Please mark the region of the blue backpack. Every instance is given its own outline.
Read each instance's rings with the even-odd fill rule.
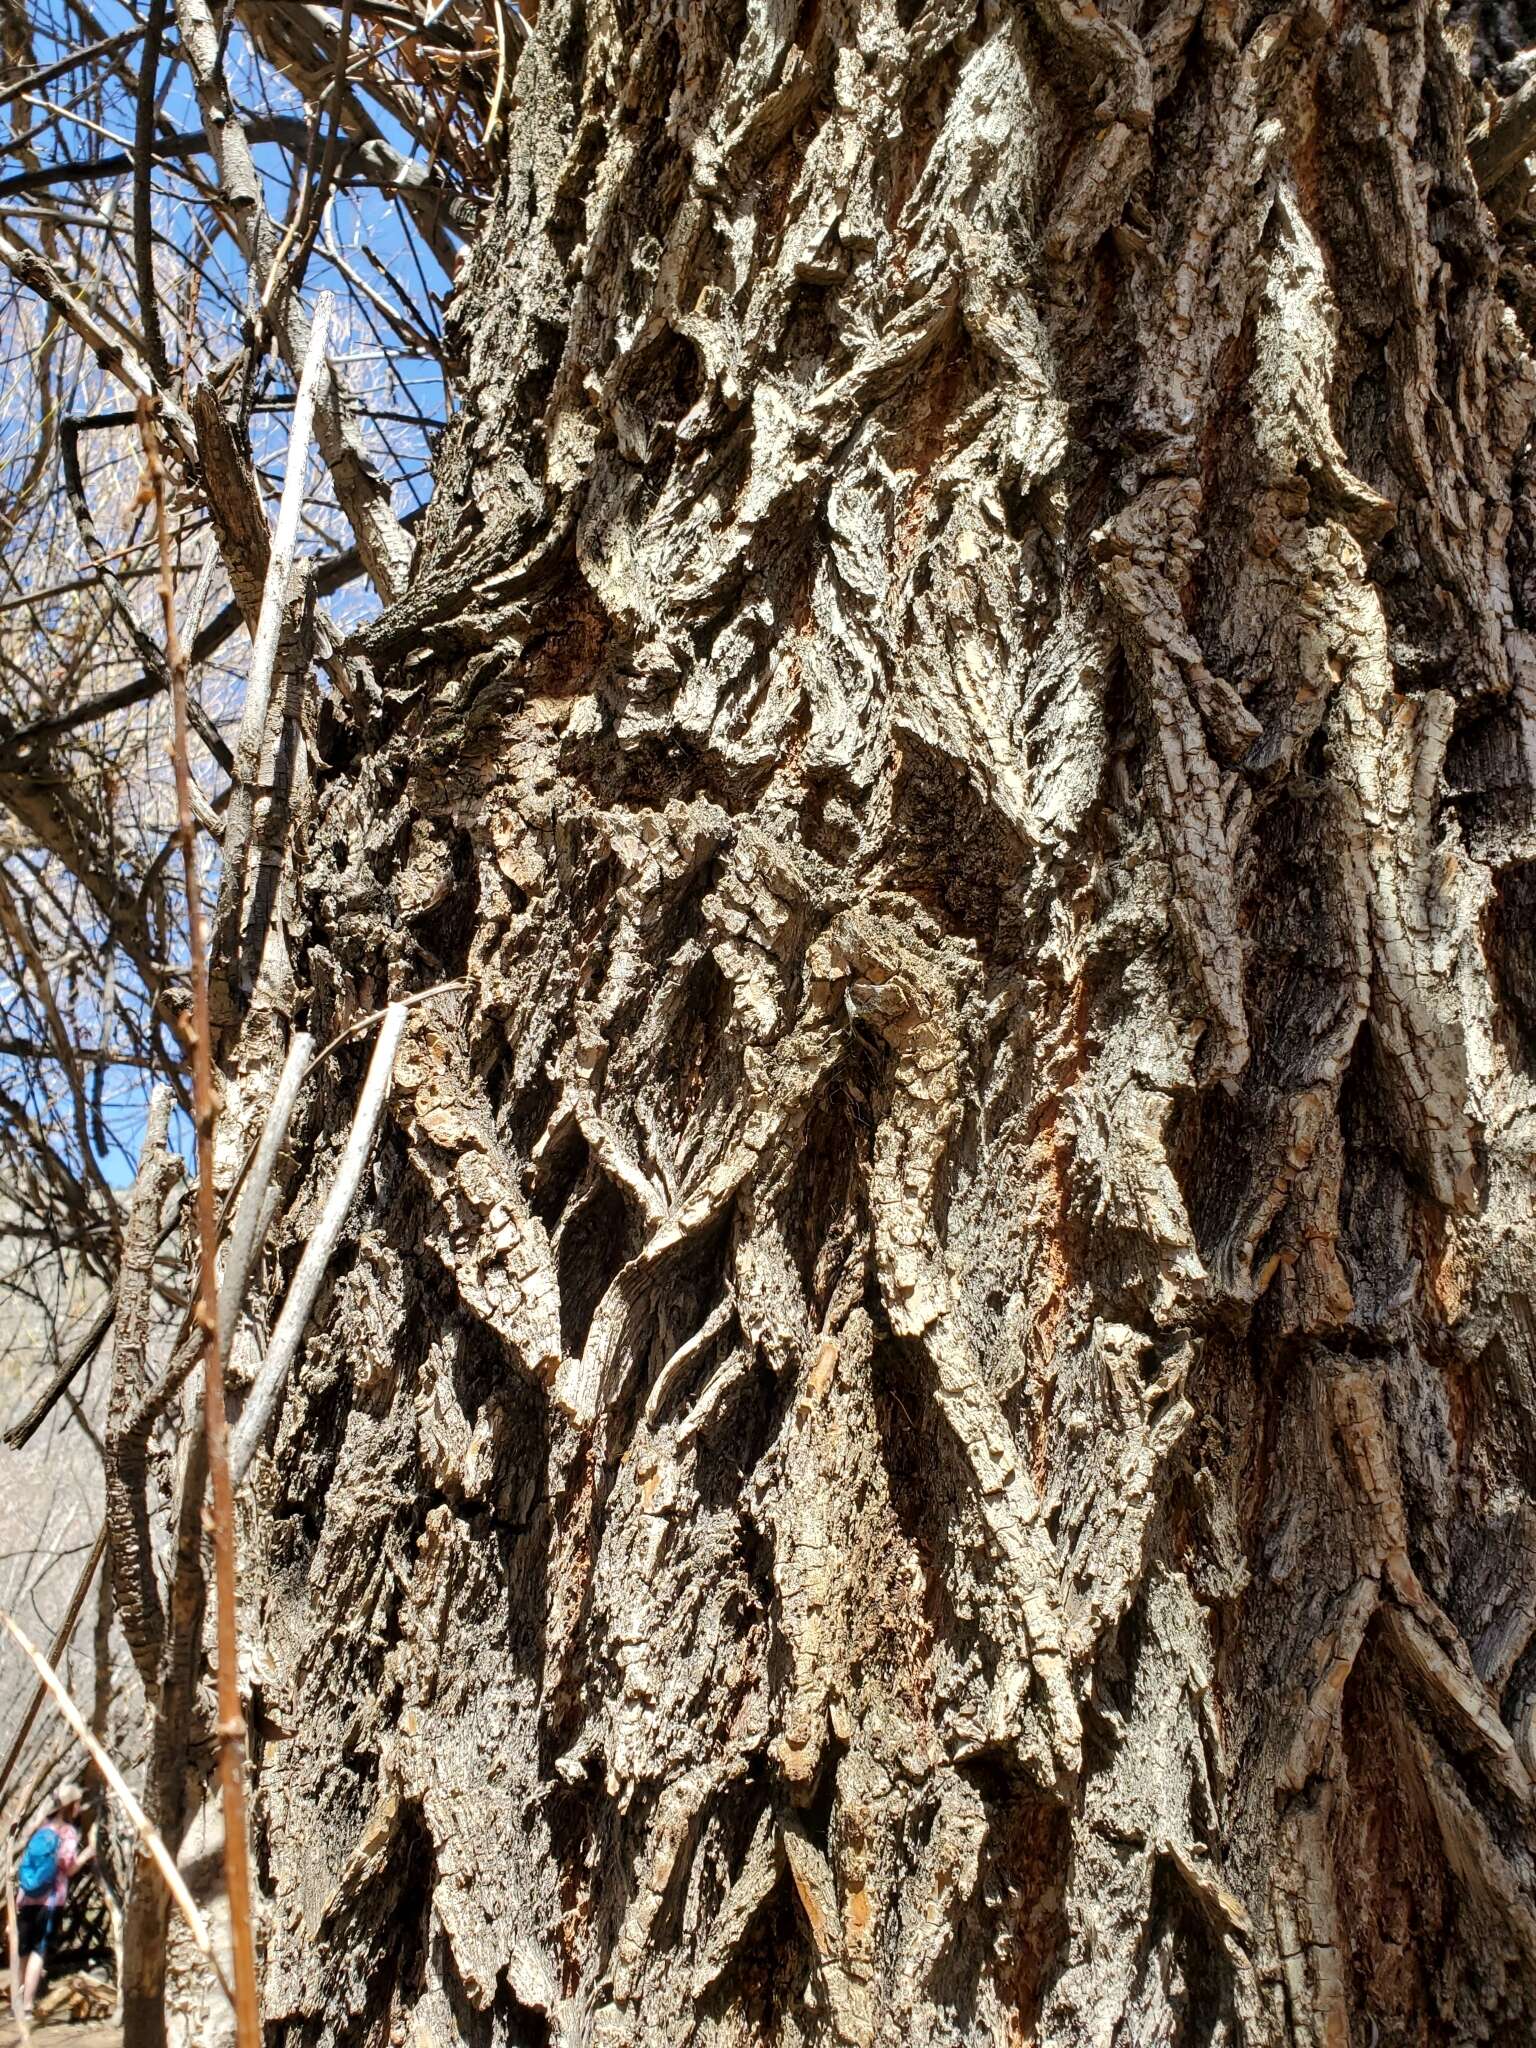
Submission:
[[[59,1869],[60,1837],[53,1827],[45,1825],[35,1830],[25,1847],[18,1874],[19,1888],[24,1895],[35,1897],[46,1893],[54,1883]]]

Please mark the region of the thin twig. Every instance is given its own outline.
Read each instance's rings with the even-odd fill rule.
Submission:
[[[248,782],[255,772],[266,727],[267,704],[293,564],[304,494],[317,391],[324,368],[324,353],[334,301],[329,293],[323,293],[317,302],[293,413],[282,490],[254,642],[236,757],[237,772]]]
[[[261,2039],[245,1809],[244,1728],[238,1685],[234,1515],[222,1362],[218,1333],[217,1272],[218,1223],[214,1183],[215,1106],[207,960],[191,792],[187,706],[187,666],[176,623],[173,565],[163,466],[152,414],[146,403],[140,417],[149,489],[160,541],[160,588],[173,712],[173,752],[185,880],[192,1001],[190,1040],[198,1166],[197,1211],[199,1246],[197,1319],[201,1329],[205,1370],[205,1432],[212,1499],[217,1609],[217,1684],[225,1833],[225,1865],[234,1958],[238,2048],[260,2048]]]
[[[325,366],[325,346],[333,303],[329,294],[322,294],[317,303],[295,404],[278,516],[271,542],[234,757],[234,782],[224,828],[222,875],[214,926],[214,953],[232,980],[238,975],[240,950],[238,936],[262,747],[267,725],[273,676],[292,575],[317,395]]]
[[[222,193],[231,213],[233,233],[250,266],[254,291],[259,297],[279,239],[265,203],[264,189],[245,126],[235,110],[224,71],[222,33],[208,0],[174,0],[182,50],[192,75]],[[368,453],[352,401],[336,372],[327,365],[318,396],[317,436],[342,509],[352,525],[374,584],[386,602],[400,595],[409,573],[411,544],[392,508],[389,485]],[[307,354],[308,324],[298,300],[286,295],[271,310],[280,349],[293,372]]]
[[[4,1441],[12,1449],[23,1448],[43,1422],[71,1382],[96,1353],[111,1326],[114,1313],[113,1297],[108,1295],[73,1348],[62,1360],[52,1378],[23,1417],[6,1431]]]
[[[114,1763],[85,1722],[53,1668],[10,1614],[0,1609],[0,1620],[29,1659],[61,1714],[121,1804],[145,1848],[155,1862],[196,1944],[228,1997],[235,1999],[217,1959],[206,1921],[196,1905],[164,1843]]]
[[[96,421],[67,418],[60,425],[59,442],[63,483],[83,545],[111,606],[125,628],[154,685],[146,694],[170,687],[164,657],[138,619],[122,587],[122,572],[111,566],[94,523],[79,462],[78,433]],[[189,700],[189,717],[200,738],[227,773],[232,770],[232,756],[215,728],[196,703]],[[205,579],[217,561],[217,555],[211,549],[202,567]],[[159,573],[146,569],[140,573]]]
[[[370,136],[360,141],[344,141],[338,152],[338,173],[346,184],[398,190],[441,215],[453,226],[453,194],[418,159],[404,155],[381,137]],[[133,150],[125,148],[93,156],[61,159],[0,179],[0,199],[19,198],[61,186],[99,184],[137,170],[140,162]],[[189,161],[210,151],[205,131],[160,134],[150,145],[149,160],[153,165],[177,166],[190,179],[197,167]],[[274,143],[293,152],[305,148],[305,122],[292,115],[243,115],[243,123],[251,144]]]
[[[323,123],[326,132],[316,176],[312,148],[306,155],[302,173],[302,185],[291,211],[291,216],[268,273],[261,300],[263,310],[270,307],[278,290],[300,290],[321,216],[329,202],[329,192],[337,173],[347,91],[347,59],[350,42],[352,0],[342,0],[340,28],[332,80],[316,106],[314,140],[318,141]],[[326,123],[326,98],[330,99],[330,116]]]
[[[159,388],[142,356],[128,351],[59,276],[55,268],[39,252],[0,229],[0,259],[22,286],[39,296],[90,349],[101,368],[117,378],[136,398],[157,400],[169,432],[181,455],[190,459],[194,451],[194,441],[185,411]]]
[[[95,1541],[50,1648],[50,1661],[56,1663],[67,1649],[90,1589],[106,1551],[107,1531],[104,1523]],[[40,1681],[0,1769],[0,1799],[1,1803],[46,1695],[46,1687]]]
[[[151,173],[154,151],[158,75],[167,0],[148,0],[135,113],[133,202],[133,252],[146,364],[157,383],[163,385],[169,381],[169,368],[161,325],[153,264],[153,234]]]
[[[144,30],[136,27],[70,52],[64,57],[24,76],[0,92],[0,108],[50,83],[55,79],[100,57],[120,52],[139,38]]]
[[[250,1272],[259,1253],[269,1218],[265,1201],[280,1149],[284,1142],[314,1048],[310,1033],[299,1031],[293,1036],[266,1118],[252,1166],[233,1219],[219,1295],[219,1343],[226,1356],[233,1337]]]
[[[6,1916],[8,1951],[11,1961],[9,1972],[10,1998],[13,2020],[23,2041],[29,2037],[30,2024],[23,2005],[24,1974],[20,1959],[16,1896],[11,1837],[8,1833],[5,1839]]]
[[[366,66],[366,77],[358,80],[368,98],[385,108],[405,134],[428,149],[426,162],[412,156],[382,183],[397,188],[417,229],[445,271],[453,271],[456,235],[463,235],[463,224],[454,217],[464,210],[437,165],[437,120],[429,99],[389,69],[370,40],[348,52],[346,29],[339,32],[318,7],[304,0],[277,10],[256,0],[236,0],[236,9],[259,52],[308,100],[316,79],[328,66],[341,81],[336,109],[346,140],[337,168],[344,183],[354,182],[357,168],[370,178],[374,167],[386,163],[387,143],[353,84],[359,66]],[[372,9],[354,4],[353,11],[367,16]]]
[[[66,1075],[77,1142],[84,1170],[102,1196],[102,1214],[114,1242],[120,1236],[120,1221],[113,1196],[91,1143],[87,1124],[88,1110],[83,1073],[71,1044],[45,962],[4,877],[0,872],[0,930],[9,939],[32,978],[37,999],[54,1042],[58,1063]]]
[[[160,676],[148,673],[84,701],[67,711],[43,717],[0,737],[0,752],[7,760],[41,742],[61,737],[84,725],[92,724],[118,710],[131,708],[159,693],[164,682]],[[95,577],[85,577],[70,585],[71,590],[93,588]]]
[[[401,1001],[386,1008],[354,1119],[320,1218],[306,1245],[260,1369],[231,1439],[231,1471],[236,1486],[242,1481],[277,1407],[326,1270],[360,1182],[387,1096],[396,1053],[409,1010]]]
[[[481,141],[481,150],[488,150],[500,121],[500,111],[508,80],[508,55],[506,31],[501,0],[491,0],[491,11],[496,42],[497,66],[493,93]]]
[[[207,661],[238,631],[243,622],[239,605],[231,600],[197,634],[192,642],[191,658],[194,665]],[[365,570],[360,550],[355,545],[317,563],[314,580],[317,597],[329,596],[364,574]],[[401,524],[409,533],[423,516],[425,507],[413,507],[402,515]]]
[[[190,1313],[172,1347],[171,1363],[155,1386],[146,1394],[126,1428],[132,1433],[147,1435],[157,1417],[185,1383],[197,1361],[197,1352],[184,1341],[191,1327]],[[354,1021],[308,1060],[296,1077],[298,1091],[339,1048],[383,1020],[386,1010],[372,1012]],[[240,1197],[248,1173],[255,1173],[258,1151],[267,1139],[265,1127],[261,1138],[249,1145],[226,1198],[226,1208]],[[402,999],[401,1006],[407,1011],[435,995],[468,987],[468,982],[461,978],[441,983]],[[232,1327],[240,1302],[226,1279],[220,1290],[220,1328]],[[265,1241],[272,1219],[270,1187],[257,1225],[256,1252]],[[274,1155],[282,1140],[274,1140]]]
[[[107,1295],[84,1333],[23,1417],[6,1431],[2,1441],[11,1449],[24,1448],[78,1374],[92,1359],[112,1326],[115,1316],[115,1291]],[[186,1190],[182,1187],[175,1190],[162,1217],[157,1251],[163,1246],[177,1226]]]
[[[338,1032],[313,1058],[306,1072],[305,1079],[339,1048],[383,1020],[388,1008],[365,1013]],[[399,999],[399,1006],[407,1010],[437,995],[469,988],[467,977],[457,977],[431,986]]]

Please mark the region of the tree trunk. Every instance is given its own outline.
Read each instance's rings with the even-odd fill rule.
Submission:
[[[152,1097],[127,1221],[116,1291],[104,1471],[108,1557],[116,1614],[143,1688],[149,1735],[141,1788],[143,1810],[173,1858],[179,1851],[187,1820],[188,1764],[204,1597],[202,1568],[204,1452],[200,1431],[185,1431],[189,1484],[183,1475],[180,1526],[173,1524],[175,1567],[163,1583],[156,1565],[149,1478],[152,1428],[139,1420],[155,1379],[150,1351],[154,1320],[153,1272],[166,1206],[182,1176],[181,1163],[166,1146],[172,1100],[169,1088],[158,1088]],[[158,1868],[141,1840],[130,1847],[121,1929],[118,1998],[126,2048],[165,2048],[164,1988],[172,1902]]]
[[[1536,1239],[1536,683],[1526,607],[1536,528],[1524,460],[1536,384],[1519,321],[1529,278],[1473,182],[1466,59],[1429,0],[1317,9],[827,0],[546,0],[506,91],[508,166],[455,302],[463,388],[409,593],[362,634],[366,686],[327,717],[292,922],[299,1019],[323,1042],[392,997],[455,982],[412,1009],[384,1135],[270,1443],[247,1530],[269,2021],[286,2043],[1380,2044],[1514,2040],[1535,2023]],[[332,1058],[297,1127],[283,1263],[316,1219],[369,1054],[364,1035]]]

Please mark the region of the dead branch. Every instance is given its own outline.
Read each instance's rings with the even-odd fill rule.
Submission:
[[[191,68],[221,189],[232,211],[235,231],[251,269],[259,299],[279,240],[267,209],[249,138],[233,104],[224,74],[219,31],[205,0],[175,0],[183,48]],[[388,487],[366,452],[353,407],[334,370],[327,363],[318,393],[317,428],[322,452],[372,578],[386,602],[399,594],[409,567],[410,544],[391,506]],[[309,324],[295,298],[283,293],[269,310],[285,360],[295,373],[308,354]]]
[[[154,131],[161,50],[168,0],[148,0],[135,111],[133,211],[133,252],[147,367],[158,384],[167,384],[170,374],[160,318],[159,299],[154,272],[150,172],[155,151]]]
[[[90,1589],[105,1555],[107,1544],[107,1530],[104,1523],[97,1535],[50,1648],[50,1661],[55,1665],[67,1649]],[[46,1686],[40,1681],[0,1767],[0,1805],[2,1805],[13,1774],[47,1693]]]
[[[273,674],[289,595],[316,403],[325,370],[325,351],[333,301],[324,293],[316,305],[293,415],[278,516],[271,543],[234,758],[235,783],[225,823],[221,885],[214,923],[214,954],[233,982],[239,964],[238,925],[245,890],[247,863],[262,745],[266,730]]]
[[[10,1614],[0,1610],[0,1620],[35,1668],[44,1687],[126,1813],[147,1853],[154,1861],[195,1942],[228,1997],[235,2001],[218,1961],[205,1920],[188,1891],[158,1831],[153,1827],[119,1770],[81,1716],[48,1659],[44,1657]]]
[[[0,259],[20,284],[43,300],[83,341],[100,367],[118,380],[135,398],[155,401],[161,412],[169,434],[182,456],[190,456],[193,446],[190,424],[181,406],[161,389],[145,361],[120,338],[109,332],[95,313],[70,290],[47,259],[0,227]]]
[[[135,1439],[125,1426],[144,1389],[151,1322],[153,1267],[161,1208],[180,1169],[165,1145],[172,1099],[169,1089],[160,1086],[152,1094],[138,1170],[132,1193],[115,1296],[116,1312],[104,1475],[114,1591],[125,1638],[152,1702],[157,1695],[166,1621],[157,1581],[149,1514],[144,1439]]]
[[[222,1359],[218,1340],[217,1261],[218,1227],[214,1183],[215,1101],[207,960],[188,757],[187,670],[176,622],[174,574],[163,470],[153,418],[147,403],[141,410],[140,424],[161,560],[160,590],[173,714],[173,752],[185,880],[193,1010],[188,1035],[193,1071],[198,1174],[197,1205],[199,1248],[197,1320],[202,1333],[205,1374],[205,1434],[212,1495],[217,1606],[217,1677],[221,1771],[224,1798],[225,1860],[235,1966],[237,2031],[240,2048],[260,2048],[260,2026],[245,1812],[244,1729],[238,1690],[234,1516],[228,1454]]]
[[[1509,100],[1505,101],[1488,127],[1468,142],[1467,154],[1481,191],[1487,195],[1518,169],[1536,146],[1536,76],[1532,76]]]
[[[315,1047],[311,1035],[302,1031],[294,1033],[262,1130],[256,1153],[233,1219],[219,1299],[219,1342],[226,1355],[232,1342],[250,1273],[259,1254],[269,1219],[267,1193]]]
[[[232,1437],[231,1472],[237,1486],[243,1479],[275,1413],[326,1270],[358,1187],[387,1097],[395,1056],[408,1012],[406,1003],[393,1003],[386,1009],[349,1134],[319,1221],[307,1243],[258,1374]]]

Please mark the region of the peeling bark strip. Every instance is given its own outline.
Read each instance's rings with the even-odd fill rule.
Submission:
[[[1433,6],[1102,11],[1070,0],[544,4],[508,88],[509,167],[454,312],[468,372],[410,589],[364,632],[372,721],[330,745],[295,883],[296,1022],[323,1042],[387,1001],[462,975],[468,997],[410,1013],[379,1149],[352,1202],[255,1483],[257,1760],[269,2026],[283,2043],[1041,2043],[1047,2048],[1510,2041],[1536,2030],[1536,1235],[1536,796],[1530,284],[1480,200],[1466,152],[1473,97]],[[314,1232],[363,1080],[360,1049],[322,1072],[297,1115],[284,1270]]]

